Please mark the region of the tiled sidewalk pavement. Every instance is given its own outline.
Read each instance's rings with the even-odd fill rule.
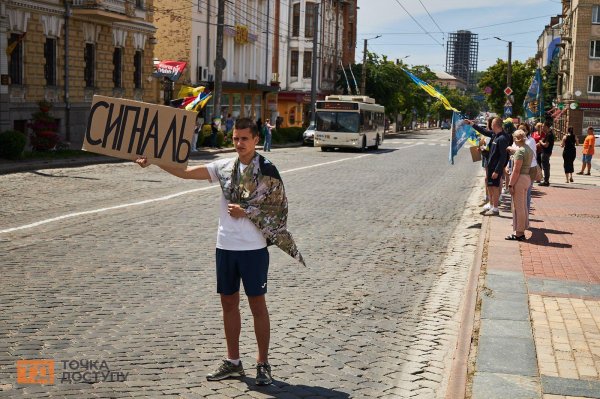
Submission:
[[[536,187],[533,198],[534,206],[527,242],[519,243],[503,240],[511,231],[512,218],[509,207],[505,207],[500,217],[491,219],[490,226],[485,286],[482,292],[481,327],[472,394],[473,399],[512,398],[572,399],[579,398],[600,398],[600,247],[596,239],[600,224],[600,171],[592,169],[592,176],[575,176],[575,183],[565,183],[560,150],[552,159],[551,187]],[[505,196],[505,206],[510,204]]]

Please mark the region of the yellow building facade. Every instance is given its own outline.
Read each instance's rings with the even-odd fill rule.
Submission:
[[[153,103],[157,102],[157,80],[152,78],[154,45],[156,28],[152,23],[152,0],[76,0],[68,1],[60,0],[32,1],[8,0],[0,3],[0,130],[14,129],[27,133],[27,123],[38,109],[38,102],[45,101],[52,103],[51,115],[59,121],[59,132],[62,140],[70,143],[72,148],[81,148],[87,123],[87,118],[93,94],[133,99]]]

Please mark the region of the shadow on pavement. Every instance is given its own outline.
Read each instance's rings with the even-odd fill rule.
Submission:
[[[572,248],[572,245],[570,244],[551,242],[550,241],[547,235],[549,234],[564,235],[572,235],[572,232],[563,231],[551,229],[539,228],[530,228],[532,235],[527,241],[527,243],[535,245],[545,246],[557,248]]]
[[[60,176],[47,173],[45,173],[38,171],[30,171],[29,173],[44,177],[59,178],[70,178],[74,179],[93,180],[102,180],[99,178],[86,177],[78,176]]]
[[[274,380],[273,384],[266,386],[256,386],[253,378],[245,377],[240,380],[247,384],[250,391],[260,392],[266,398],[279,398],[300,397],[339,398],[343,399],[350,398],[350,394],[333,389],[316,386],[300,385],[294,385],[279,381]]]

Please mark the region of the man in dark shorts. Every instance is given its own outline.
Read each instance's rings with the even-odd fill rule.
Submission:
[[[484,214],[487,216],[498,216],[499,212],[500,184],[507,161],[508,157],[507,150],[510,144],[510,139],[504,131],[503,126],[503,120],[498,117],[493,119],[491,126],[491,131],[478,126],[470,121],[468,121],[476,131],[491,138],[490,148],[488,158],[486,172],[486,181],[488,188],[490,199],[491,208]]]
[[[216,249],[217,290],[221,298],[225,335],[227,346],[227,357],[214,372],[207,375],[208,381],[216,381],[232,377],[245,376],[239,353],[239,338],[241,330],[241,318],[239,308],[239,288],[242,281],[254,321],[254,328],[258,347],[256,385],[268,385],[272,383],[271,367],[267,360],[270,337],[270,323],[266,300],[269,257],[267,245],[273,243],[299,261],[304,262],[286,227],[287,217],[287,201],[280,175],[274,165],[256,152],[255,148],[259,140],[257,125],[247,117],[236,120],[232,138],[238,157],[231,159],[221,159],[206,165],[196,166],[181,170],[160,166],[164,170],[183,179],[208,180],[221,183],[220,213]],[[150,165],[146,158],[141,158],[136,161],[142,168]]]

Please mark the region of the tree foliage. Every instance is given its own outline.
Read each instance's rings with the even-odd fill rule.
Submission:
[[[506,87],[507,67],[507,63],[499,58],[496,63],[488,68],[482,75],[478,85],[483,92],[486,87],[490,87],[491,91],[486,100],[491,110],[496,113],[502,115],[504,111],[504,105],[506,101],[506,97],[503,91]],[[516,61],[512,62],[512,79],[511,88],[513,91],[514,100],[512,112],[513,115],[522,115],[524,111],[523,108],[523,102],[536,70],[535,60],[531,58],[524,62]]]

